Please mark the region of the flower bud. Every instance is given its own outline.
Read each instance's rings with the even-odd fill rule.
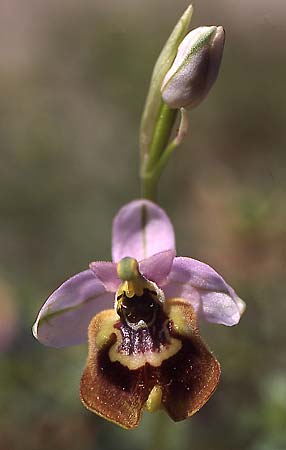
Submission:
[[[178,48],[178,52],[172,66],[165,76],[161,89],[163,101],[171,108],[177,109],[183,107],[190,109],[196,106],[205,98],[217,77],[222,57],[225,35],[223,27],[219,26],[204,26],[192,30],[183,40]]]

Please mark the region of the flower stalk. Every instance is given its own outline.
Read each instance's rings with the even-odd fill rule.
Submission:
[[[142,116],[139,141],[140,143],[140,169],[141,189],[142,197],[155,201],[157,193],[157,186],[159,179],[159,172],[154,169],[169,141],[176,118],[177,114],[177,109],[172,109],[162,100],[161,91],[162,83],[176,56],[179,45],[187,33],[193,13],[193,8],[190,4],[178,22],[162,50],[156,63],[154,68],[146,101]]]
[[[144,172],[144,176],[142,178],[142,197],[152,200],[157,197],[157,187],[159,179],[171,156],[173,152],[182,142],[187,133],[189,127],[189,123],[187,111],[182,107],[180,111],[181,115],[180,122],[178,130],[176,135],[174,139],[170,142],[166,142],[164,149],[160,156],[155,160],[149,162],[150,168]],[[163,125],[163,119],[162,122]]]
[[[183,108],[191,109],[199,105],[207,95],[218,75],[223,52],[225,35],[223,27],[219,26],[205,26],[199,27],[187,33],[193,9],[189,6],[172,32],[155,65],[142,118],[140,134],[141,165],[140,172],[142,197],[156,202],[158,181],[173,151],[182,141],[185,136],[187,128],[186,111],[181,116],[178,135],[172,140],[171,138],[178,111]]]

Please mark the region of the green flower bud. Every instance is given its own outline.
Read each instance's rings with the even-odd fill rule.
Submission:
[[[182,107],[190,109],[198,105],[206,96],[211,88],[217,77],[222,57],[225,37],[224,29],[220,26],[204,26],[192,30],[183,40],[178,48],[177,55],[171,67],[165,77],[161,89],[163,101],[171,108],[178,109]]]

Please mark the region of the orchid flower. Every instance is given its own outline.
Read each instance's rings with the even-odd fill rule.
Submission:
[[[181,420],[197,412],[213,393],[219,380],[220,372],[219,363],[201,340],[197,325],[198,320],[231,326],[238,323],[244,310],[244,303],[218,273],[206,264],[191,258],[176,256],[174,231],[170,220],[162,208],[145,198],[129,203],[120,209],[113,222],[112,239],[112,262],[92,262],[89,268],[70,278],[51,294],[40,311],[33,328],[34,337],[47,346],[61,347],[89,342],[89,353],[87,365],[81,380],[81,399],[87,408],[108,419],[126,428],[132,428],[138,425],[144,407],[151,411],[163,407],[174,420]]]

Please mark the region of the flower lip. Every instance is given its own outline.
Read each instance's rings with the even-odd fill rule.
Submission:
[[[163,407],[173,420],[177,421],[182,420],[194,414],[206,403],[215,390],[220,376],[220,367],[218,362],[202,341],[196,323],[196,317],[192,308],[183,299],[172,299],[166,306],[166,310],[158,319],[158,326],[147,329],[132,330],[119,321],[114,310],[103,311],[93,318],[89,327],[89,354],[86,368],[81,380],[81,400],[88,409],[126,428],[133,428],[138,425],[144,408],[154,387],[162,392],[158,399],[157,407]],[[167,319],[168,327],[163,327]]]

